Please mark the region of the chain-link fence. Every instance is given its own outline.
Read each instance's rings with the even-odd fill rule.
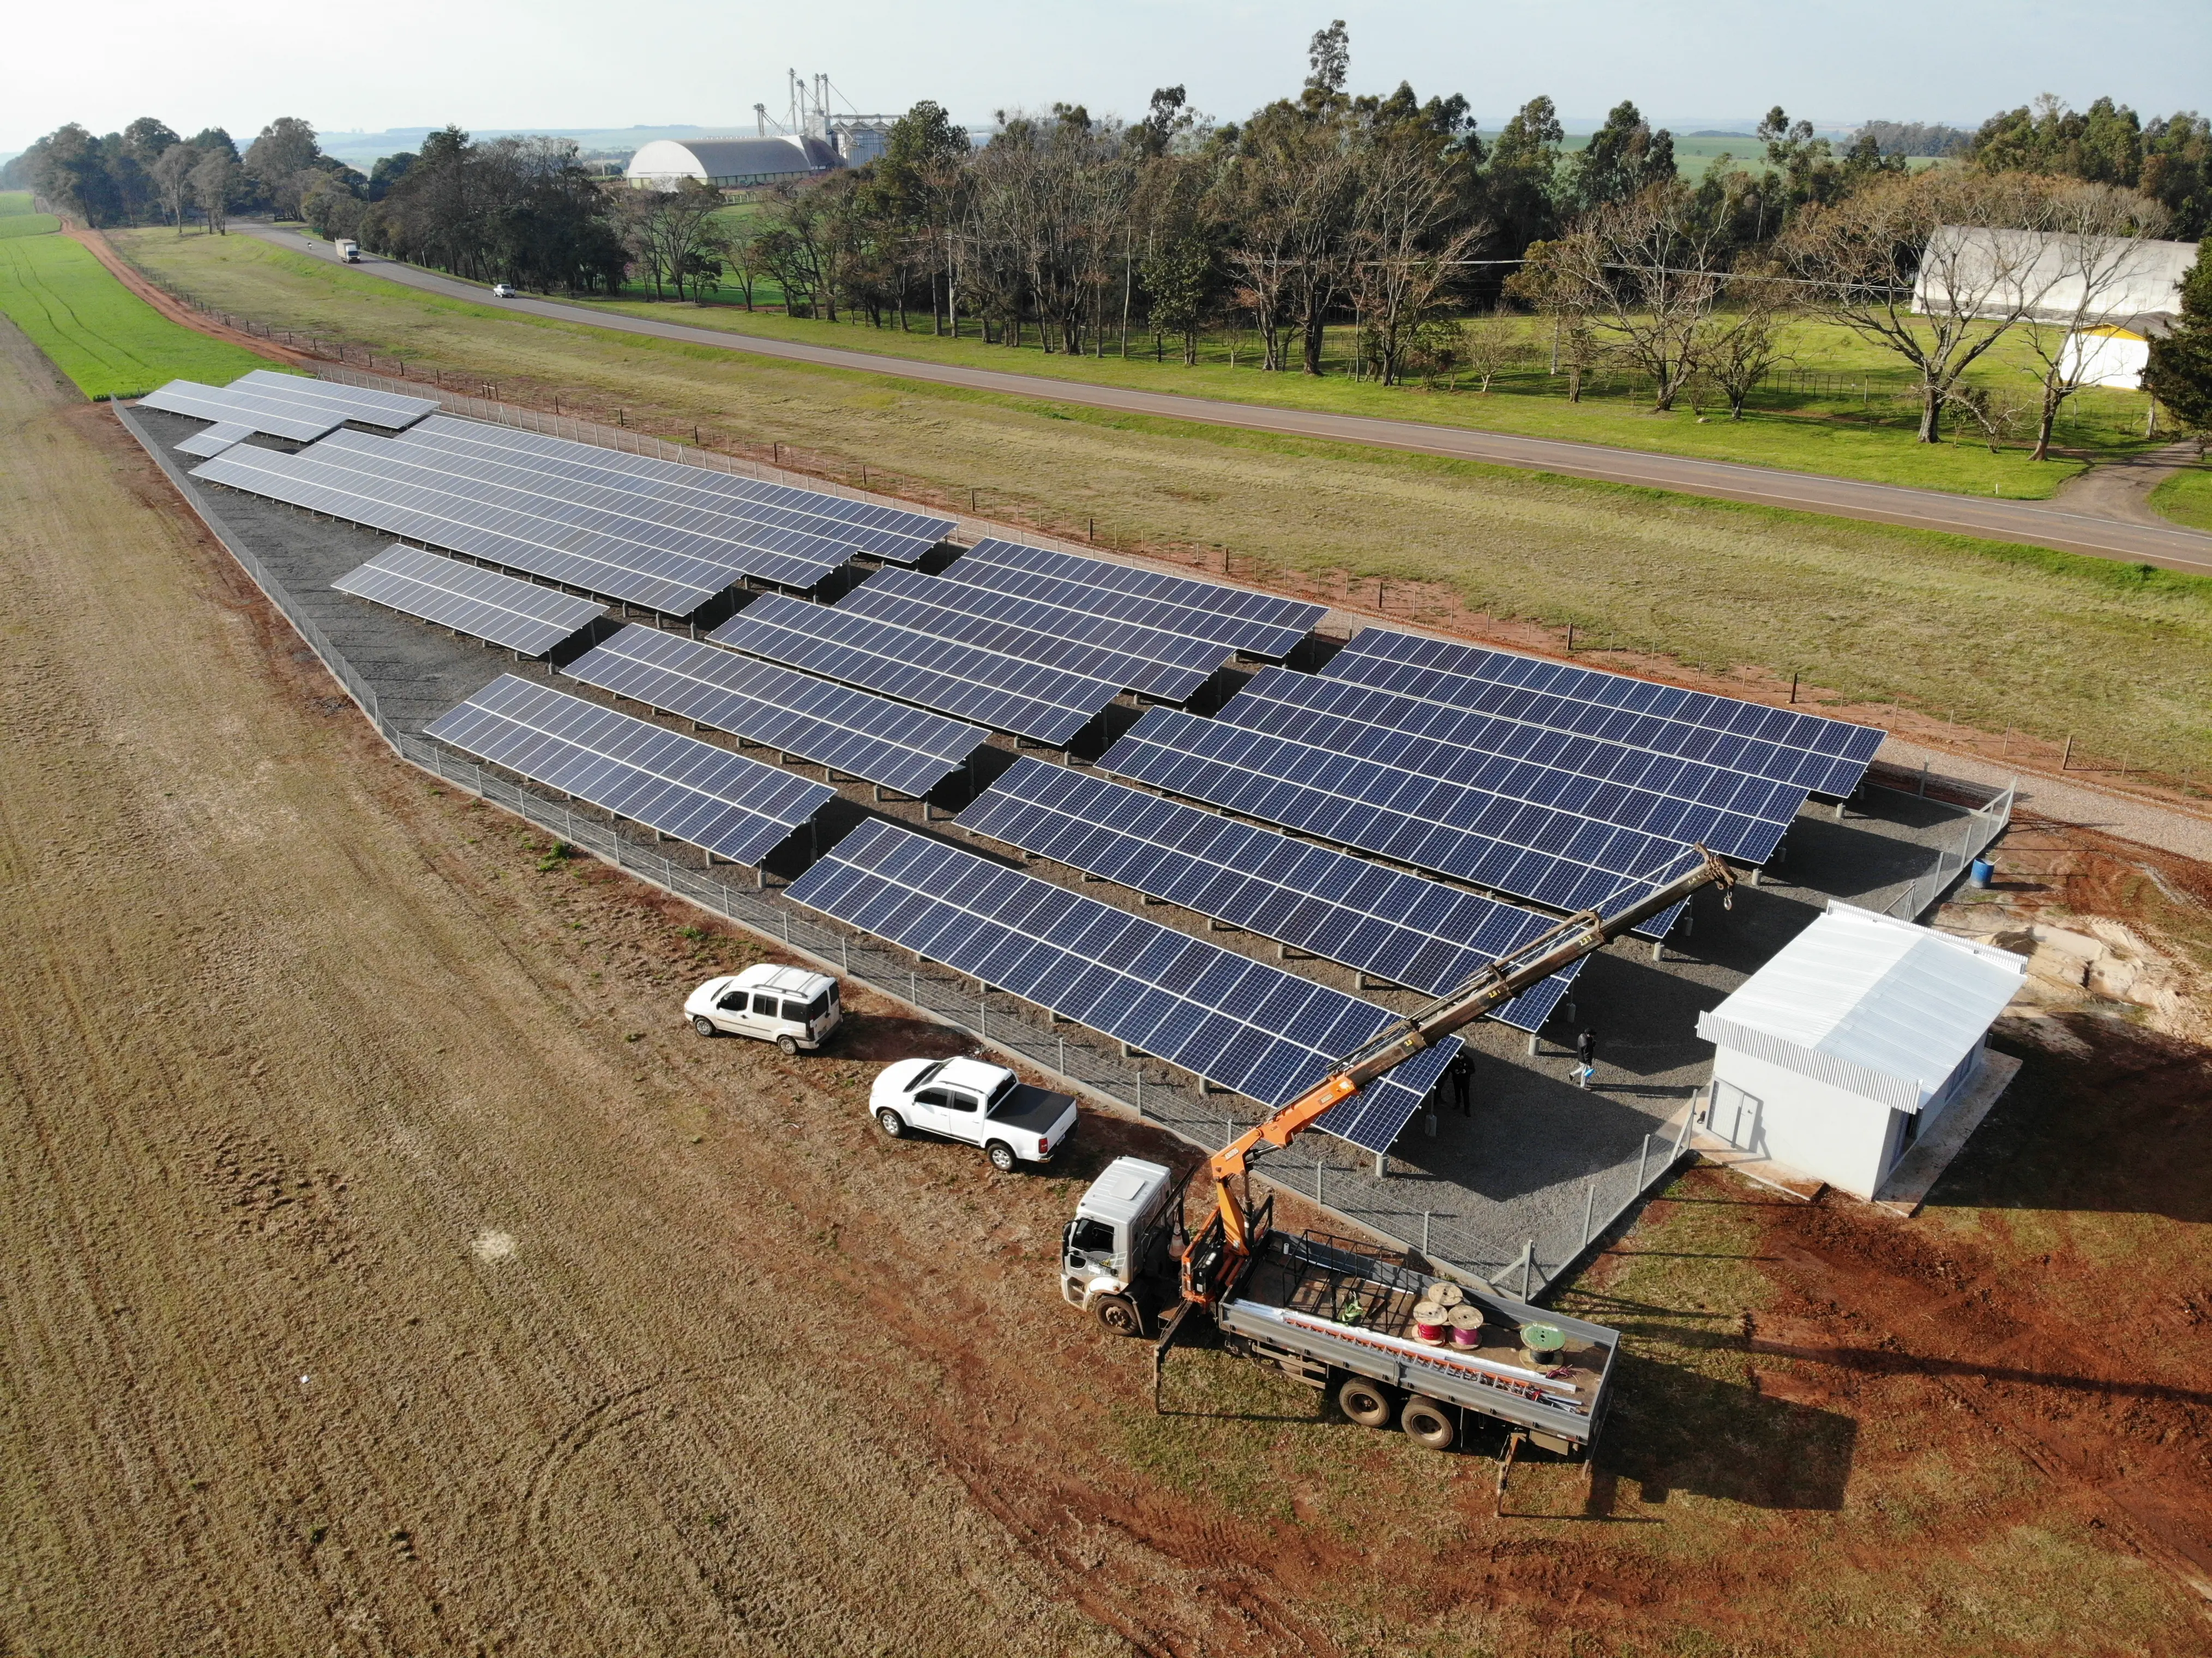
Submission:
[[[401,759],[531,823],[545,833],[952,1028],[1054,1074],[1111,1110],[1152,1121],[1206,1153],[1216,1151],[1262,1115],[1259,1106],[1130,1054],[1107,1038],[802,908],[773,886],[741,884],[632,837],[606,815],[581,810],[482,767],[383,716],[374,689],[346,659],[274,574],[228,528],[194,483],[121,404],[115,411],[207,526],[293,626]],[[1552,1283],[1682,1161],[1688,1118],[1644,1139],[1637,1154],[1598,1167],[1533,1209],[1541,1224],[1516,1228],[1511,1206],[1479,1204],[1466,1188],[1424,1171],[1410,1161],[1373,1157],[1325,1135],[1311,1136],[1265,1165],[1259,1176],[1442,1266],[1534,1297]]]

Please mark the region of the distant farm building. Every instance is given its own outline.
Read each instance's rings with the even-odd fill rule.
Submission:
[[[2024,304],[2033,319],[2071,325],[2061,368],[2077,383],[2140,390],[2149,339],[2163,334],[2179,313],[2179,287],[2198,255],[2198,245],[2178,241],[2097,238],[2083,239],[2035,231],[1945,225],[1932,238],[1916,280],[1912,310],[1922,314],[1964,307],[1983,315],[2011,315]],[[2094,293],[2083,273],[2096,271]]]
[[[660,139],[645,144],[632,158],[624,173],[629,185],[635,188],[673,189],[690,178],[724,189],[741,189],[811,177],[836,168],[843,161],[832,141],[811,136],[781,136],[683,141]]]

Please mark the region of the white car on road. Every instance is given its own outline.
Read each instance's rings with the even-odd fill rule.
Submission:
[[[712,1036],[726,1032],[774,1042],[787,1055],[818,1048],[842,1020],[838,983],[830,977],[795,967],[763,963],[703,983],[684,1001],[684,1014],[701,1036]]]
[[[868,1108],[885,1135],[900,1139],[921,1130],[981,1146],[994,1169],[1011,1173],[1022,1163],[1047,1163],[1073,1132],[1079,1115],[1073,1098],[1022,1083],[1010,1070],[985,1061],[963,1057],[946,1060],[908,1059],[889,1065],[872,1085]]]
[[[505,282],[495,283],[491,289],[492,296],[508,300],[516,297],[516,289]]]

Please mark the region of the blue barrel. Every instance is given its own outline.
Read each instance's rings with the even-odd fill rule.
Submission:
[[[1971,864],[1970,877],[1971,884],[1976,889],[1986,889],[1990,887],[1995,874],[1995,865],[1991,859],[1978,858]]]

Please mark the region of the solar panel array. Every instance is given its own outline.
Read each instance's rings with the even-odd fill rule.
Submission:
[[[1842,799],[1856,789],[1886,735],[1876,728],[1595,670],[1371,628],[1362,632],[1322,670],[1324,677],[1353,681],[1458,708],[1498,714],[1559,731],[1622,743]]]
[[[1617,907],[1619,899],[1662,885],[1681,858],[1680,841],[1606,824],[1297,742],[1165,708],[1153,708],[1100,758],[1099,768],[1176,793],[1565,912]],[[1680,913],[1677,905],[1637,929],[1646,937],[1662,938]]]
[[[332,588],[535,657],[550,651],[607,612],[604,604],[416,548],[395,546],[331,583]]]
[[[841,598],[836,608],[1073,672],[1177,702],[1191,697],[1234,653],[1231,647],[1167,634],[906,569],[884,568]]]
[[[688,490],[707,491],[727,503],[741,503],[770,515],[766,521],[806,520],[797,526],[846,537],[859,550],[891,562],[911,563],[940,543],[956,528],[956,520],[940,515],[850,499],[799,487],[736,477],[716,470],[599,447],[547,435],[441,416],[417,429],[421,434],[468,440],[517,454],[611,470],[642,483],[675,485]]]
[[[259,368],[234,380],[227,390],[283,398],[313,408],[337,413],[342,419],[385,430],[401,430],[437,411],[441,404],[432,399],[325,381]]]
[[[506,480],[550,489],[562,497],[618,506],[644,519],[714,531],[735,543],[819,562],[819,573],[793,572],[786,585],[806,587],[857,554],[896,560],[917,558],[935,543],[918,534],[853,523],[837,516],[758,501],[725,486],[748,483],[704,468],[658,461],[645,463],[655,471],[640,471],[634,464],[644,459],[590,446],[442,416],[405,434],[403,441],[442,456],[468,458]]]
[[[251,431],[303,442],[319,439],[343,422],[343,415],[303,407],[292,401],[254,394],[252,391],[216,387],[185,380],[174,380],[141,399],[140,406],[223,424],[245,425]]]
[[[957,817],[961,827],[1389,981],[1439,995],[1455,988],[1485,964],[1551,929],[1553,920],[1309,842],[1036,759],[1024,757]],[[1526,1030],[1540,1029],[1579,970],[1580,963],[1526,992],[1495,1014],[1501,1022]]]
[[[222,421],[204,428],[174,446],[175,451],[198,458],[208,458],[217,454],[251,436],[254,428],[246,423]]]
[[[1279,659],[1297,648],[1327,611],[1327,607],[1214,583],[988,537],[969,550],[944,570],[945,577],[1231,645],[1246,654]]]
[[[505,675],[432,723],[426,733],[465,752],[738,863],[756,865],[836,795],[830,786],[554,689]]]
[[[685,616],[741,580],[743,572],[732,565],[586,530],[544,514],[476,498],[447,488],[434,476],[404,465],[381,465],[359,452],[319,446],[294,455],[242,444],[201,465],[191,476],[536,575],[599,595],[637,604],[670,616]]]
[[[580,656],[562,671],[586,683],[908,794],[921,796],[963,765],[989,735],[982,729],[678,635],[634,624]]]
[[[1256,676],[1217,715],[1224,721],[1413,772],[1684,842],[1694,841],[1753,865],[1766,861],[1806,799],[1806,791],[1627,745],[1438,705],[1361,684],[1269,667]]]
[[[839,610],[778,595],[757,598],[709,635],[718,644],[1009,732],[1064,747],[1119,693],[1112,684]]]
[[[787,890],[793,900],[1086,1025],[1273,1108],[1295,1097],[1395,1021],[1395,1016],[1355,998],[896,825],[876,821],[856,829]],[[1455,1037],[1421,1053],[1319,1120],[1328,1131],[1372,1150],[1386,1150],[1460,1048]]]
[[[848,560],[850,550],[793,531],[738,524],[715,513],[673,504],[644,507],[633,496],[603,488],[585,478],[561,478],[520,469],[502,460],[462,453],[434,439],[391,440],[350,431],[332,434],[312,451],[318,459],[356,465],[582,534],[611,537],[623,543],[721,566],[733,573],[799,587],[811,587]]]

